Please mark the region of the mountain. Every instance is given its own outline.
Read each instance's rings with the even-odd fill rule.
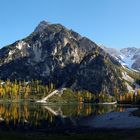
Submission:
[[[128,67],[129,68],[133,68],[131,69],[138,70],[139,72],[140,68],[140,48],[131,47],[127,48],[124,48],[120,50],[117,50],[113,48],[108,48],[104,46],[101,46],[101,48],[102,48],[108,53],[115,58],[123,65]]]
[[[114,94],[114,89],[118,89],[118,91],[123,92],[128,90],[128,84],[126,81],[122,67],[120,63],[113,57],[92,41],[85,37],[83,37],[74,31],[67,28],[60,24],[51,24],[45,21],[42,21],[29,36],[12,44],[7,46],[0,49],[0,79],[4,80],[8,79],[13,80],[24,80],[28,81],[32,79],[36,79],[41,80],[44,84],[53,83],[58,87],[63,86],[71,88],[75,90],[87,90],[95,94],[103,92],[112,95]]]
[[[121,55],[123,59],[126,63],[128,66],[128,67],[132,68],[136,70],[140,70],[140,48],[131,47],[129,48],[125,48],[120,50],[121,54]]]

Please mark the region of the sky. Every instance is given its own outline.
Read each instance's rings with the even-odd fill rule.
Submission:
[[[13,43],[17,40],[24,38],[33,32],[33,31],[40,21],[45,20],[52,23],[60,23],[65,26],[69,29],[72,29],[80,34],[89,38],[98,44],[103,45],[114,48],[119,49],[126,47],[136,47],[140,48],[140,15],[140,0],[0,0],[0,48],[6,45]]]

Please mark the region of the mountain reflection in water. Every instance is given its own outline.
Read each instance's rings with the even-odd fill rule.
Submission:
[[[49,105],[51,106],[32,103],[0,103],[0,130],[36,130],[41,129],[46,130],[64,128],[68,128],[76,126],[80,126],[80,121],[85,120],[87,119],[85,118],[93,117],[107,112],[114,111],[124,111],[124,107],[118,107],[114,105],[100,105],[86,104],[66,105]]]

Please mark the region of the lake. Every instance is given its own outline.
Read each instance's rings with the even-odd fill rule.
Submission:
[[[3,131],[14,131],[27,132],[25,131],[32,132],[46,132],[50,133],[59,132],[63,131],[62,132],[70,130],[87,131],[91,125],[88,126],[88,122],[86,126],[85,124],[90,120],[94,120],[94,118],[102,115],[108,112],[123,112],[127,109],[132,107],[133,106],[103,105],[84,104],[64,105],[49,105],[33,103],[26,102],[18,103],[8,103],[2,102],[4,103],[0,103],[0,130]]]

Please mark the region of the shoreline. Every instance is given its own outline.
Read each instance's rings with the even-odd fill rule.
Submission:
[[[43,140],[51,140],[60,139],[65,140],[65,139],[69,140],[73,139],[82,140],[84,139],[89,140],[93,139],[96,140],[127,140],[138,140],[140,137],[140,132],[139,134],[140,129],[128,130],[118,130],[112,129],[114,130],[99,129],[93,130],[95,129],[90,129],[86,131],[83,131],[81,128],[81,131],[74,131],[56,132],[49,133],[37,131],[38,132],[17,132],[13,131],[9,132],[5,131],[1,133],[0,134],[0,139],[9,140],[13,139],[16,140],[20,140],[18,139],[25,140],[32,140],[36,139]]]
[[[87,120],[84,123],[83,121],[83,126],[89,126],[94,129],[108,129],[108,130],[112,129],[116,129],[120,130],[125,129],[123,130],[128,129],[126,130],[133,129],[140,129],[140,117],[136,116],[133,115],[133,112],[139,109],[137,108],[129,108],[127,109],[123,112],[110,112],[97,116],[96,115],[93,119],[92,117]]]

